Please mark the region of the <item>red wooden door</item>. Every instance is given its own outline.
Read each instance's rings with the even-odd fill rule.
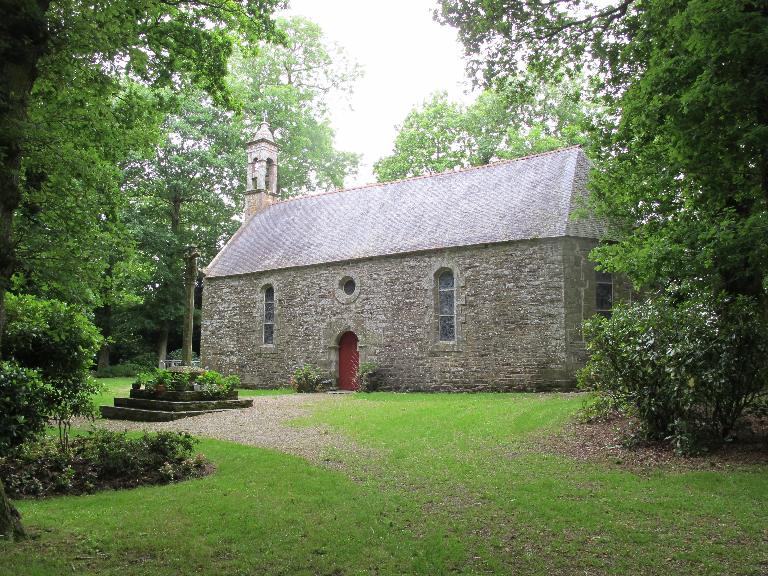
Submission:
[[[355,390],[357,386],[356,376],[359,363],[358,342],[358,338],[354,332],[346,332],[342,336],[339,342],[339,388],[343,390]]]

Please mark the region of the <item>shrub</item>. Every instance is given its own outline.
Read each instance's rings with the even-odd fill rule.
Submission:
[[[0,362],[0,454],[8,453],[12,449],[42,433],[45,427],[50,409],[49,401],[50,392],[40,379],[38,373],[34,370],[24,368],[13,362]]]
[[[48,388],[52,417],[57,423],[61,448],[66,451],[69,447],[69,435],[72,420],[75,416],[93,420],[97,411],[92,399],[101,389],[101,384],[89,376],[83,379],[76,375],[69,378],[58,378],[53,385]]]
[[[158,366],[158,358],[156,352],[145,352],[129,357],[126,363],[142,366],[142,370],[153,369]]]
[[[198,376],[195,382],[200,385],[204,398],[211,399],[224,399],[230,396],[233,391],[239,386],[240,380],[238,376],[232,375],[226,377],[215,371],[209,370]]]
[[[23,366],[40,370],[43,380],[53,384],[58,378],[70,378],[76,376],[85,379],[103,340],[94,324],[75,308],[55,300],[44,300],[28,295],[6,295],[7,321],[6,331],[3,337],[3,355],[14,359]]]
[[[176,391],[186,391],[189,387],[191,376],[190,372],[172,371],[169,386],[170,389]]]
[[[72,440],[70,452],[66,453],[60,450],[54,441],[47,440],[26,444],[11,458],[0,459],[0,475],[11,498],[38,497],[59,494],[80,494],[106,488],[125,488],[148,484],[155,484],[201,476],[210,471],[210,464],[200,455],[193,455],[197,440],[185,433],[168,432],[146,433],[138,437],[129,437],[126,432],[98,430]]]
[[[143,372],[137,376],[136,381],[151,393],[156,390],[158,384],[163,383],[169,390],[180,391],[188,390],[192,382],[200,384],[204,399],[227,399],[240,384],[240,378],[235,375],[225,377],[219,373],[211,370],[205,371],[189,366],[171,370],[157,369],[151,372]]]
[[[59,436],[64,450],[68,444],[71,419],[76,416],[89,417],[93,415],[93,406],[89,398],[99,390],[99,385],[90,378],[89,371],[95,355],[103,341],[95,325],[73,307],[55,300],[43,300],[33,296],[8,294],[6,298],[7,320],[6,331],[3,337],[3,355],[14,358],[21,366],[38,370],[50,393],[48,400],[49,413],[56,421],[59,427]]]
[[[183,349],[177,349],[167,353],[166,358],[168,360],[183,360]],[[200,359],[199,355],[193,351],[192,354],[192,360],[195,361]]]
[[[358,367],[356,375],[358,391],[365,392],[371,392],[376,391],[379,387],[379,381],[374,377],[377,370],[376,364],[371,362],[362,362]]]
[[[121,363],[97,370],[96,376],[100,378],[128,377],[132,377],[147,369],[145,365],[128,362]]]
[[[321,389],[324,381],[319,370],[311,365],[305,364],[300,367],[296,368],[293,373],[291,379],[291,385],[297,393],[309,393],[316,392]]]
[[[759,306],[745,298],[729,300],[704,296],[683,300],[667,296],[659,296],[644,302],[615,308],[610,321],[598,316],[585,323],[584,332],[591,358],[579,376],[581,387],[595,389],[608,407],[620,407],[640,418],[643,435],[650,439],[671,440],[679,451],[692,452],[708,444],[720,442],[729,435],[746,407],[755,402],[768,386],[768,367],[765,362],[768,351],[768,329],[762,319]]]

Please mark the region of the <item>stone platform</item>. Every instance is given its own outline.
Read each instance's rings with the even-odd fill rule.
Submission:
[[[131,390],[130,398],[114,398],[114,406],[100,406],[101,416],[108,419],[116,419],[140,421],[168,421],[213,412],[251,407],[253,403],[253,399],[239,399],[236,390],[225,399],[210,400],[203,397],[203,393],[191,391],[183,392],[175,392],[171,391],[160,393],[148,392],[144,390]]]

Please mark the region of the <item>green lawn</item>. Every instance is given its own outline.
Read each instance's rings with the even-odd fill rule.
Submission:
[[[765,467],[705,472],[649,471],[637,474],[615,466],[581,462],[535,451],[530,440],[558,429],[580,405],[580,398],[566,395],[405,395],[381,394],[347,396],[342,402],[322,405],[308,418],[294,425],[323,423],[352,437],[363,449],[356,454],[330,453],[326,456],[344,471],[327,469],[284,454],[217,441],[204,441],[200,448],[220,467],[214,476],[175,485],[19,504],[28,526],[40,534],[37,539],[17,545],[0,544],[0,574],[305,574],[309,575],[490,573],[503,574],[737,574],[765,574],[768,570],[768,475]]]

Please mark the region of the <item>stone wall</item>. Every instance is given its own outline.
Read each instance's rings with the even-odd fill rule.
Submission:
[[[573,387],[575,369],[583,363],[584,356],[579,327],[582,318],[592,313],[595,298],[592,265],[585,258],[594,241],[568,238],[522,241],[385,257],[205,280],[202,334],[203,365],[222,372],[239,374],[246,386],[263,388],[287,385],[291,369],[306,362],[320,367],[332,377],[337,376],[338,338],[350,329],[359,337],[360,360],[378,364],[384,388],[396,390],[539,390]],[[453,270],[457,281],[457,337],[455,343],[438,343],[436,275],[446,268]],[[276,311],[273,345],[263,345],[263,291],[268,285],[274,288]],[[351,296],[342,292],[343,280],[353,277],[357,288]]]

